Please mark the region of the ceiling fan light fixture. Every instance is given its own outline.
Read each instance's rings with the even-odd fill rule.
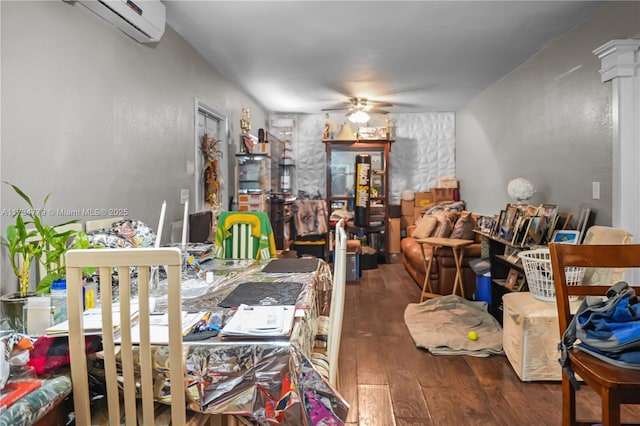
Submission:
[[[348,115],[348,119],[352,122],[361,124],[366,123],[370,120],[370,116],[366,112],[361,110],[357,110]]]

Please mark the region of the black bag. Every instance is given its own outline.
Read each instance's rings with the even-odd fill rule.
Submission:
[[[607,291],[606,299],[594,296],[587,296],[572,319],[558,346],[561,353],[560,363],[577,391],[580,387],[570,367],[568,360],[568,351],[573,348],[576,340],[580,340],[576,347],[604,361],[621,367],[640,370],[640,304],[634,290],[625,282],[618,282]]]

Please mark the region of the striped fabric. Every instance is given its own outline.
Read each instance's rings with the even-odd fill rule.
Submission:
[[[255,237],[252,236],[252,224],[237,223],[232,226],[231,237],[225,241],[225,253],[227,253],[227,258],[244,259],[252,259],[256,258],[256,252],[254,248],[254,243]]]
[[[218,219],[218,223],[215,235],[214,248],[214,254],[215,258],[257,259],[265,259],[277,257],[273,232],[268,216],[263,212],[221,212]]]

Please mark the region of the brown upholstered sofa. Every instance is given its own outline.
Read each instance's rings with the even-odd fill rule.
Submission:
[[[476,273],[469,267],[469,260],[480,258],[481,254],[481,236],[471,230],[475,225],[475,216],[468,212],[464,212],[450,215],[456,219],[451,224],[451,229],[455,230],[457,221],[463,217],[472,220],[473,224],[466,224],[465,229],[461,235],[459,228],[454,237],[474,240],[476,242],[465,248],[461,271],[465,297],[472,300],[475,290]],[[452,293],[456,270],[452,249],[445,247],[435,249],[426,244],[424,248],[426,257],[434,255],[431,271],[431,286],[434,293],[445,295]],[[407,236],[401,240],[402,261],[405,267],[418,286],[422,289],[425,275],[425,269],[420,245],[414,236],[417,229],[421,227],[419,220],[416,225],[407,228]],[[452,234],[445,229],[441,229],[439,235],[436,229],[428,236],[448,237]],[[419,236],[424,237],[423,231]],[[463,224],[459,223],[458,228]]]

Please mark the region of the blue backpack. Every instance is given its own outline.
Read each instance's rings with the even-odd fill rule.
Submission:
[[[573,317],[558,346],[561,356],[559,361],[577,391],[580,387],[568,362],[568,351],[575,347],[604,361],[621,367],[640,370],[640,304],[634,290],[625,281],[614,284],[606,293],[606,299],[596,296],[587,296],[582,303]],[[578,338],[580,343],[574,344]]]

